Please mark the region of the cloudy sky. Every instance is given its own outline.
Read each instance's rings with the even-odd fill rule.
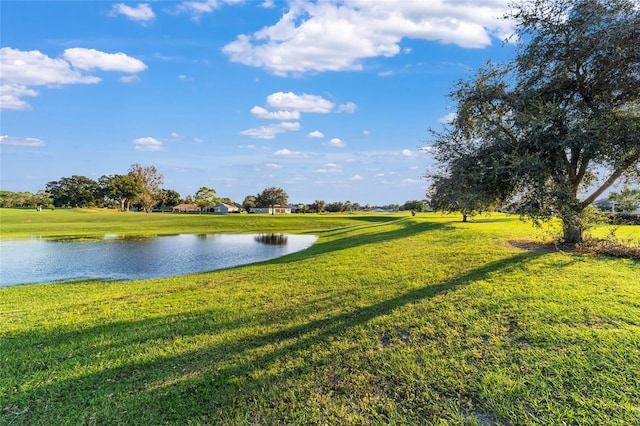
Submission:
[[[510,23],[500,18],[507,9],[508,0],[416,0],[266,1],[236,0],[119,2],[41,1],[2,1],[0,30],[0,114],[1,190],[36,192],[61,176],[82,175],[95,179],[106,174],[125,174],[133,163],[155,166],[164,176],[164,187],[188,196],[204,185],[238,202],[270,185],[284,188],[292,202],[347,201],[379,205],[423,198],[428,183],[422,177],[433,161],[421,147],[429,146],[429,129],[438,129],[453,111],[447,95],[457,79],[466,78],[488,60],[503,62],[512,56],[515,48],[502,42],[511,31]]]

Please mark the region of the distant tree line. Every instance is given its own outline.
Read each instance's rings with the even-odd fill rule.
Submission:
[[[203,186],[193,196],[187,195],[183,200],[176,190],[162,188],[163,176],[154,166],[144,167],[136,163],[132,165],[126,174],[103,175],[97,181],[85,176],[75,175],[48,182],[44,189],[36,193],[22,192],[0,191],[0,207],[31,207],[76,208],[99,207],[115,208],[121,211],[128,211],[132,209],[149,212],[155,210],[167,210],[183,203],[196,205],[202,211],[218,203],[223,203],[243,208],[247,211],[257,207],[268,208],[287,205],[289,201],[287,193],[280,187],[268,187],[258,194],[246,196],[242,204],[225,197],[218,197],[215,189]],[[409,200],[402,205],[392,204],[378,206],[348,201],[325,202],[321,199],[309,204],[299,204],[292,206],[292,211],[303,213],[338,213],[356,211],[423,211],[423,200]]]
[[[37,193],[23,192],[2,191],[0,193],[0,207],[29,207],[48,206],[52,203],[50,195],[44,191],[38,191]]]

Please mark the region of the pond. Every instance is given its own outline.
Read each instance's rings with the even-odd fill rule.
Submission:
[[[100,239],[83,239],[51,240],[40,238],[0,241],[0,286],[85,279],[128,280],[167,277],[214,270],[272,259],[307,248],[313,244],[318,237],[310,235],[266,234],[179,234],[179,235],[127,238],[116,235],[106,235]]]

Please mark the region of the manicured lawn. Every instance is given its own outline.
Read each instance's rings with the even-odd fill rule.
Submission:
[[[16,425],[53,424],[330,424],[484,424],[640,424],[640,262],[551,251],[526,251],[509,244],[509,240],[548,239],[550,235],[512,217],[497,215],[462,224],[457,216],[385,214],[260,216],[154,215],[74,211],[32,212],[0,211],[3,238],[34,235],[121,233],[259,231],[311,232],[321,237],[311,249],[271,261],[220,271],[167,279],[121,282],[81,282],[0,288],[0,423]],[[640,237],[640,229],[625,227],[624,234]]]

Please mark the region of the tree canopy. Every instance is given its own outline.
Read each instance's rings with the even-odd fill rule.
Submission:
[[[128,211],[132,201],[143,195],[144,189],[140,181],[136,179],[128,173],[127,175],[120,175],[102,176],[99,181],[105,197],[118,203],[120,211]]]
[[[505,64],[486,64],[473,78],[459,82],[450,95],[457,108],[455,119],[441,132],[436,134],[432,153],[441,166],[438,171],[429,175],[433,180],[429,193],[432,204],[440,210],[463,209],[476,212],[508,204],[513,211],[538,221],[557,216],[563,221],[565,242],[581,242],[586,208],[619,179],[638,180],[640,175],[640,8],[633,0],[522,0],[507,17],[515,21],[519,45],[515,59]]]
[[[156,204],[161,194],[161,188],[164,178],[162,174],[157,170],[155,166],[150,166],[144,167],[136,163],[132,165],[128,174],[132,177],[140,184],[143,189],[138,196],[136,201],[141,208],[147,212],[150,212]]]
[[[57,181],[51,181],[46,184],[45,191],[51,195],[52,202],[55,207],[86,207],[95,206],[102,199],[100,186],[97,182],[84,176],[74,175],[70,177],[64,177]]]
[[[255,205],[258,207],[265,207],[272,208],[277,205],[286,205],[288,201],[288,196],[286,192],[281,188],[275,187],[270,187],[265,189],[260,193],[256,195],[255,200]],[[272,214],[274,213],[272,210]]]
[[[218,197],[217,197],[215,189],[203,186],[195,193],[194,200],[195,204],[199,206],[201,211],[205,209],[208,206],[212,206],[218,202]]]

